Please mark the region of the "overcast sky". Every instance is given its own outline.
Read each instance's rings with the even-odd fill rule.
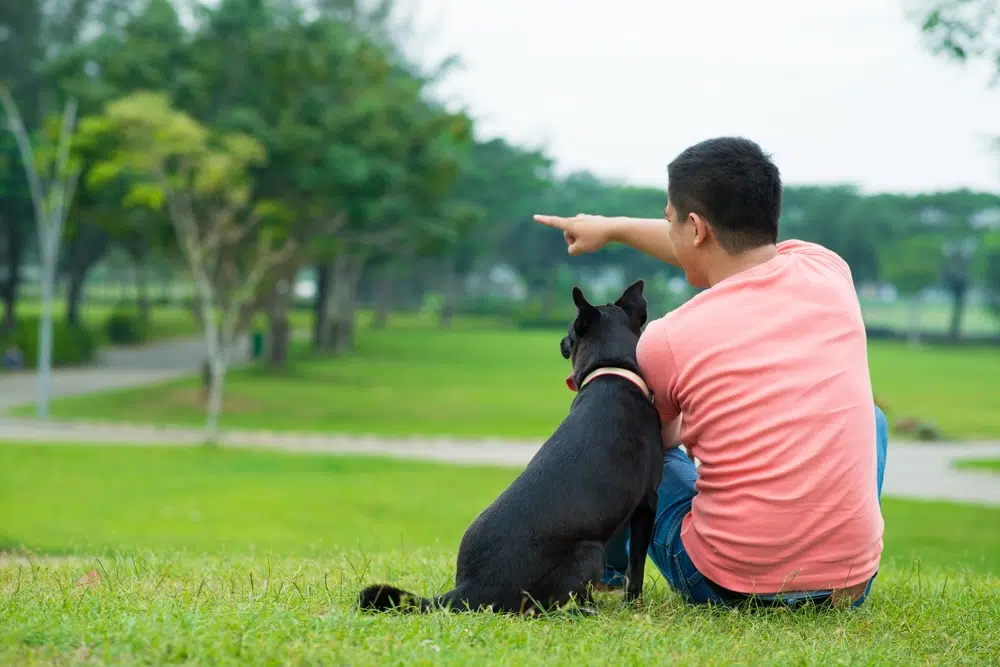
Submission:
[[[546,147],[562,172],[585,168],[605,177],[663,187],[667,162],[688,145],[713,136],[736,134],[751,137],[773,154],[787,183],[855,183],[869,191],[922,191],[964,187],[1000,192],[1000,155],[990,152],[989,138],[1000,133],[1000,90],[988,90],[989,69],[962,67],[930,55],[922,46],[917,24],[907,20],[908,0],[418,0],[419,39],[414,47],[423,59],[456,52],[465,63],[440,89],[450,99],[467,104],[486,135],[502,135],[518,143]]]

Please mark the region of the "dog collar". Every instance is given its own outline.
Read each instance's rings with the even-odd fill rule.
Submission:
[[[594,370],[584,379],[579,388],[586,386],[589,382],[597,377],[608,375],[615,375],[629,380],[639,387],[646,396],[652,401],[653,395],[644,380],[636,373],[628,369],[613,367],[603,367]],[[573,375],[572,374],[566,378],[566,384],[571,391],[578,391]]]

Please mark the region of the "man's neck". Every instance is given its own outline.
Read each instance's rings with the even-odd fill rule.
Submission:
[[[712,267],[706,271],[706,277],[711,287],[726,279],[769,261],[777,255],[776,245],[766,245],[735,255],[731,255],[719,248],[717,249],[718,255]]]

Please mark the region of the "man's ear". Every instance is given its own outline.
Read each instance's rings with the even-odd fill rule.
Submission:
[[[579,287],[575,286],[573,289],[573,299],[578,310],[578,314],[574,322],[574,329],[578,337],[582,336],[586,331],[600,316],[598,309],[587,301]]]
[[[627,288],[622,295],[614,304],[621,308],[629,317],[636,329],[640,330],[647,320],[647,302],[643,295],[644,281],[638,280]]]
[[[691,243],[695,246],[699,246],[707,241],[708,236],[710,232],[710,226],[707,220],[697,213],[689,213],[689,222],[691,223],[694,236]]]

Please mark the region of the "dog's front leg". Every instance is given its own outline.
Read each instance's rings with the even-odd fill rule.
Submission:
[[[654,527],[658,497],[658,491],[654,488],[647,492],[646,496],[632,514],[630,525],[629,563],[626,578],[626,588],[624,596],[626,602],[632,602],[641,597],[647,553],[652,537]]]

